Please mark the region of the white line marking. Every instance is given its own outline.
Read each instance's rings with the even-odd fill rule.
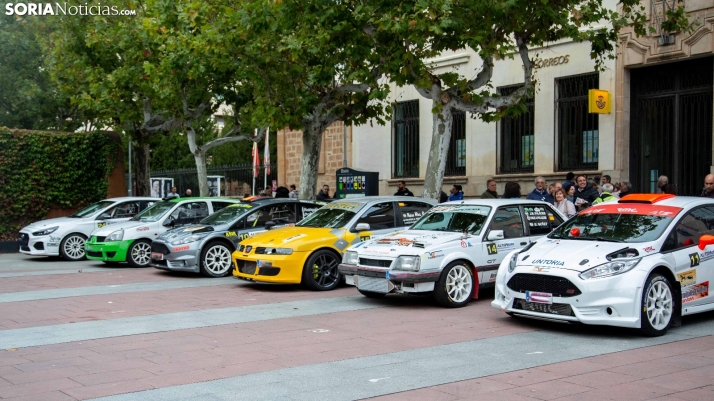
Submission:
[[[369,382],[373,382],[371,383],[377,382],[381,380],[385,380],[391,378],[389,377],[382,377],[384,378],[370,379],[369,378]]]
[[[526,353],[526,355],[541,354],[544,352],[536,351],[536,352]]]

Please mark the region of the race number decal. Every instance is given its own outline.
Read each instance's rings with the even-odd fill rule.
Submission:
[[[233,237],[237,236],[236,232],[234,231],[229,231],[225,233],[225,236],[228,237]]]
[[[106,226],[108,224],[105,222],[100,222],[98,223],[97,224],[97,228],[101,228]]]
[[[693,254],[689,254],[690,262],[690,266],[693,267],[698,266],[700,263],[700,257],[698,253],[691,253]]]
[[[488,244],[486,245],[488,254],[489,255],[497,254],[498,252],[497,245],[494,243],[490,244]]]

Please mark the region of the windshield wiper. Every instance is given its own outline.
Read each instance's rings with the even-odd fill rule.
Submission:
[[[568,239],[590,240],[593,241],[611,242],[620,243],[624,241],[609,238],[599,237],[573,237]]]

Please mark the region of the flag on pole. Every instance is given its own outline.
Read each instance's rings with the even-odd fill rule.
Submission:
[[[257,178],[259,174],[259,165],[260,161],[258,147],[257,142],[254,141],[252,153],[253,161],[252,159],[253,169],[253,176]],[[254,136],[257,136],[257,129],[255,129],[255,133]]]
[[[269,127],[266,131],[265,143],[264,152],[264,163],[266,175],[270,175],[270,164],[269,143]]]

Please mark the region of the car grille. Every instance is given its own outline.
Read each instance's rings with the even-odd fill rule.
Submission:
[[[167,261],[165,260],[154,260],[152,259],[151,263],[157,265],[163,266],[167,266]]]
[[[87,256],[93,257],[97,257],[100,258],[103,256],[101,251],[86,251]]]
[[[556,297],[570,297],[582,294],[581,292],[572,282],[565,278],[539,274],[520,273],[515,275],[508,281],[507,285],[511,290],[522,293],[529,291],[550,293]]]
[[[532,302],[528,302],[522,299],[516,299],[512,308],[521,310],[552,314],[556,315],[565,316],[574,316],[571,306],[567,304],[561,304],[557,303],[551,304],[536,303]]]
[[[386,268],[390,267],[390,266],[392,262],[391,260],[369,259],[371,258],[359,258],[359,261],[360,265],[365,266],[381,267]]]
[[[94,236],[94,242],[104,242],[106,240],[106,236]]]
[[[44,243],[40,242],[36,242],[38,243],[35,243],[34,248],[37,250],[44,250]]]
[[[168,247],[161,243],[158,243],[154,241],[151,245],[151,251],[153,252],[160,253],[166,255],[170,253],[170,251]]]
[[[246,261],[238,260],[237,262],[238,264],[239,272],[246,274],[251,274],[251,275],[255,274],[256,268],[256,262],[252,261]]]
[[[29,243],[29,235],[24,233],[20,233],[19,236],[18,240],[19,242],[21,247],[27,247]]]

